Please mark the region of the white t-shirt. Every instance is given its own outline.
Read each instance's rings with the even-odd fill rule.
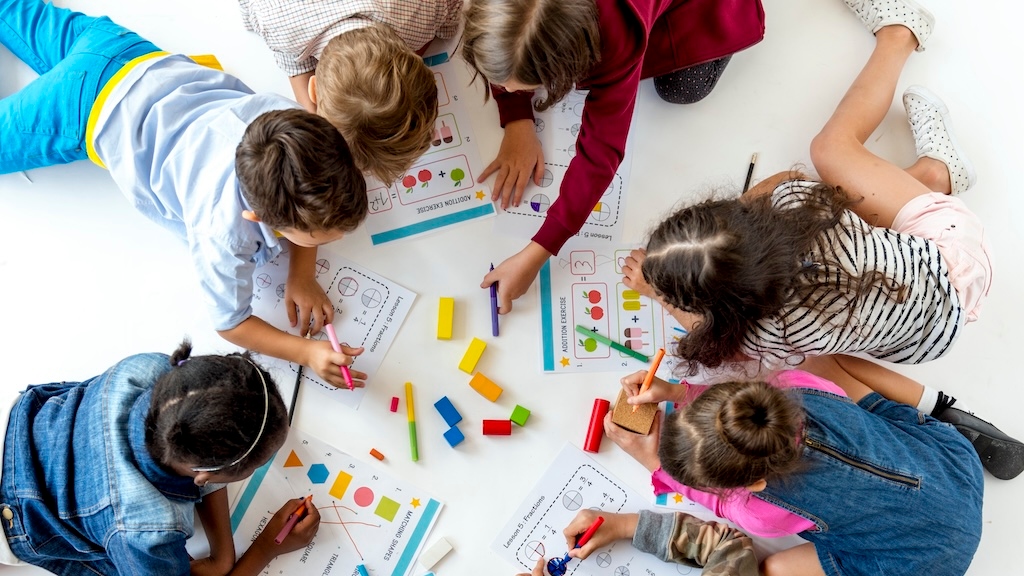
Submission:
[[[764,365],[776,369],[798,364],[807,356],[860,352],[894,363],[919,363],[939,358],[947,352],[960,334],[966,319],[960,300],[949,280],[947,267],[934,242],[886,228],[872,226],[847,209],[838,226],[826,232],[819,252],[805,255],[805,265],[817,267],[820,278],[834,288],[799,306],[786,307],[779,314],[758,321],[742,343],[744,354],[761,359]],[[893,292],[876,287],[855,301],[846,286],[851,277],[863,277],[878,271],[888,282],[906,290],[903,299],[898,301]],[[815,182],[793,181],[781,184],[772,194],[774,206],[785,209],[804,202]]]

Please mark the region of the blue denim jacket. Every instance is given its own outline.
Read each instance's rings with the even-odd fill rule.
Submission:
[[[101,375],[81,383],[57,383],[29,387],[12,409],[6,436],[0,482],[0,505],[13,511],[13,519],[2,523],[12,550],[21,560],[62,575],[120,574],[125,575],[189,575],[190,566],[184,542],[193,534],[194,505],[202,495],[191,479],[164,470],[149,455],[144,445],[144,425],[154,382],[171,367],[167,355],[147,354],[128,357]]]
[[[801,468],[787,477],[769,481],[766,489],[755,496],[787,509],[815,523],[817,528],[799,534],[814,544],[823,569],[827,575],[962,575],[966,571],[981,540],[983,481],[981,463],[968,440],[953,427],[922,414],[914,408],[888,400],[872,392],[855,404],[848,398],[817,390],[801,389],[795,392],[802,400],[806,414]]]

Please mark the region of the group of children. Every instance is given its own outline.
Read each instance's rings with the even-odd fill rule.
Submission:
[[[663,221],[624,265],[625,284],[663,304],[689,331],[676,350],[687,372],[754,360],[776,373],[761,381],[678,387],[661,382],[640,393],[641,372],[622,379],[631,403],[673,401],[682,407],[644,437],[605,423],[607,434],[651,471],[655,490],[680,492],[757,536],[802,535],[809,543],[758,561],[745,532],[678,514],[610,515],[588,544],[570,554],[582,558],[612,539],[625,538],[666,560],[694,563],[715,574],[963,574],[981,535],[982,465],[999,478],[1012,478],[1024,470],[1024,446],[943,395],[851,353],[902,363],[919,363],[943,356],[980,309],[993,278],[982,224],[956,195],[974,185],[974,170],[955,140],[942,100],[920,87],[903,94],[919,159],[905,171],[871,154],[863,143],[882,121],[907,58],[924,48],[935,22],[914,0],[843,0],[876,36],[876,48],[810,149],[820,183],[796,172],[778,173],[739,197],[687,206]],[[496,174],[493,200],[518,205],[527,182],[540,179],[544,156],[534,133],[532,112],[551,106],[575,87],[589,89],[573,161],[540,230],[528,246],[486,275],[482,287],[498,282],[501,312],[529,288],[543,263],[578,231],[622,159],[640,79],[652,78],[662,99],[684,104],[709,94],[733,53],[759,42],[765,30],[760,0],[467,0],[367,1],[329,0],[313,3],[240,0],[243,24],[265,40],[295,91],[296,100],[253,92],[213,61],[171,54],[112,22],[33,0],[0,0],[0,42],[40,74],[37,80],[0,102],[0,174],[88,158],[108,169],[120,189],[144,214],[186,239],[217,331],[234,345],[310,367],[335,386],[345,386],[339,370],[363,350],[305,338],[333,320],[334,309],[313,276],[317,246],[339,240],[367,216],[366,177],[393,182],[428,148],[438,107],[435,80],[419,55],[434,37],[450,38],[464,24],[462,55],[496,100],[505,134],[499,153],[480,178]],[[306,546],[319,526],[315,507],[280,546],[268,542],[297,502],[288,502],[237,562],[222,484],[246,478],[281,446],[287,433],[287,414],[273,380],[247,353],[191,358],[187,342],[172,355],[146,354],[127,358],[89,382],[36,385],[10,401],[0,480],[0,513],[7,538],[0,541],[0,562],[30,562],[57,573],[255,574],[277,554]],[[253,270],[280,254],[286,242],[291,254],[285,301],[296,337],[252,315]],[[183,546],[191,531],[196,509],[212,546],[210,557],[192,561]],[[565,530],[570,546],[594,514],[587,510]],[[837,491],[852,496],[854,504],[836,503]],[[366,374],[351,372],[360,387]]]

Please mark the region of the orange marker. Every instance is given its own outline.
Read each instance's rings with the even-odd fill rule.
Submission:
[[[642,384],[639,393],[641,394],[648,390],[651,385],[662,360],[665,354],[665,348],[659,348],[655,355],[655,356]],[[634,405],[632,411],[634,414],[637,410],[639,405]]]

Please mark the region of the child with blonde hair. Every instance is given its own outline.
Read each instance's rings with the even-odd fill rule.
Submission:
[[[238,0],[246,29],[259,33],[273,52],[277,64],[288,76],[296,98],[305,108],[328,119],[344,135],[359,169],[387,184],[397,179],[429,148],[437,113],[437,92],[434,76],[418,54],[436,37],[445,39],[453,37],[458,29],[463,0],[430,0],[415,2],[332,0],[313,2],[283,2],[272,0]]]
[[[512,303],[528,289],[546,260],[559,252],[566,241],[577,234],[611,182],[622,159],[641,79],[652,78],[660,96],[669,102],[686,104],[702,99],[714,88],[732,54],[761,41],[764,33],[764,13],[759,0],[472,0],[467,9],[462,55],[492,89],[505,134],[497,158],[479,174],[481,182],[495,172],[493,199],[501,198],[501,206],[518,205],[530,179],[539,185],[544,171],[544,156],[534,128],[533,110],[543,110],[562,99],[574,87],[589,91],[582,113],[573,159],[566,170],[557,199],[547,210],[543,224],[527,246],[484,277],[481,288],[497,282],[501,313],[510,312]],[[544,89],[544,95],[532,104],[533,90]]]

